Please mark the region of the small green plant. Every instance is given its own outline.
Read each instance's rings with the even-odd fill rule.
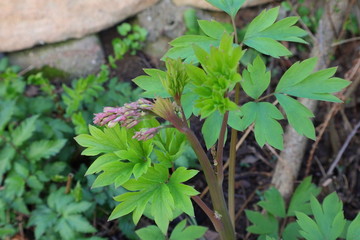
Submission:
[[[116,67],[115,62],[122,59],[127,52],[130,52],[131,55],[135,55],[137,51],[141,49],[146,39],[147,33],[146,29],[142,28],[136,24],[132,25],[128,23],[123,23],[117,27],[117,31],[122,38],[117,38],[113,39],[112,43],[114,54],[114,56],[110,55],[108,58],[110,65],[114,68]]]
[[[88,186],[92,184],[94,179],[84,178],[82,173],[73,178],[79,183],[73,188],[69,185],[66,191],[63,187],[69,179],[67,175],[71,172],[76,170],[73,165],[77,152],[72,140],[79,126],[87,133],[87,124],[84,119],[89,119],[93,112],[101,109],[104,104],[121,104],[136,99],[138,90],[133,91],[129,83],[118,83],[117,79],[109,79],[105,66],[98,76],[90,76],[74,81],[72,87],[63,86],[64,91],[61,95],[54,85],[40,71],[25,77],[19,73],[19,68],[8,65],[8,60],[4,57],[0,62],[0,213],[0,239],[8,239],[17,234],[29,233],[34,230],[36,239],[102,239],[94,236],[88,236],[96,230],[89,223],[95,214],[99,216],[110,213],[115,204],[110,198],[126,191],[120,189],[106,188],[100,190],[89,190]],[[123,218],[119,224],[119,228],[124,230],[131,239],[136,239],[133,225],[130,221]],[[73,120],[76,113],[81,113],[81,125]],[[28,89],[32,89],[31,96],[27,93]]]
[[[259,235],[258,239],[272,239],[295,240],[304,238],[307,240],[317,240],[324,239],[331,240],[340,239],[353,240],[358,239],[360,226],[360,213],[352,222],[344,219],[342,203],[334,192],[326,197],[321,205],[316,198],[321,190],[311,183],[311,178],[307,177],[303,181],[296,189],[286,209],[285,202],[277,189],[271,188],[264,193],[264,200],[256,204],[264,209],[265,213],[247,210],[246,213],[247,217],[253,225],[249,226],[247,229],[251,233]],[[289,221],[296,216],[296,221]]]
[[[289,123],[298,133],[309,138],[315,139],[315,129],[310,119],[314,114],[295,98],[300,97],[333,102],[341,102],[333,94],[347,86],[350,82],[333,76],[337,68],[331,68],[313,72],[318,59],[314,58],[294,63],[282,76],[274,89],[269,89],[269,94],[264,95],[270,84],[271,74],[261,56],[255,57],[243,71],[239,72],[239,65],[247,48],[254,49],[262,54],[277,58],[292,54],[280,41],[307,43],[302,39],[307,33],[295,25],[298,17],[289,17],[276,21],[279,13],[279,8],[266,9],[249,24],[239,44],[234,18],[244,1],[216,0],[207,1],[229,14],[233,23],[233,32],[219,22],[200,20],[198,24],[205,35],[184,35],[170,42],[172,48],[165,54],[166,71],[155,69],[144,69],[147,75],[138,77],[133,81],[143,90],[143,98],[120,107],[104,107],[102,112],[95,114],[94,123],[100,127],[89,126],[90,134],[81,134],[74,139],[85,148],[82,154],[88,156],[98,156],[86,173],[98,175],[92,187],[112,185],[124,188],[129,191],[114,198],[119,203],[110,216],[111,220],[130,214],[136,225],[143,215],[155,221],[155,225],[136,232],[142,239],[176,239],[179,231],[184,228],[184,222],[170,234],[168,231],[170,222],[182,214],[190,220],[194,216],[193,201],[202,209],[212,222],[221,239],[226,240],[235,240],[234,176],[237,131],[243,131],[253,124],[256,142],[261,146],[268,144],[278,149],[283,149],[283,129],[279,122],[284,116],[277,106],[266,101],[270,97],[276,98],[283,109]],[[196,155],[208,186],[212,204],[211,208],[198,197],[198,191],[188,182],[197,174],[198,170],[178,166],[174,163],[187,146],[191,146]],[[223,154],[228,128],[231,132],[228,194],[229,204],[225,200],[223,185],[224,177]],[[280,209],[273,202],[281,199],[280,195],[272,188],[261,205],[277,216],[286,217],[285,207]],[[205,143],[204,147],[193,131],[189,119],[193,115],[204,121],[201,132]],[[294,214],[298,204],[305,204],[301,194],[293,196],[297,205],[289,208],[287,214]],[[263,228],[277,230],[277,221],[273,215],[268,215],[265,222],[271,224]],[[241,90],[252,99],[243,105],[239,105],[239,95]],[[252,217],[248,214],[250,221],[262,217],[254,212]],[[212,149],[213,159],[209,159],[205,149]],[[186,229],[197,229],[196,237],[200,237],[201,229],[191,226]],[[310,185],[307,191],[313,193],[316,189]]]

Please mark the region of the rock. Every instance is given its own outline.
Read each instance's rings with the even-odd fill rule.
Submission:
[[[174,3],[178,6],[189,6],[204,9],[208,10],[221,11],[217,8],[216,8],[204,0],[173,0]],[[242,7],[249,7],[259,5],[273,1],[274,0],[246,0]]]
[[[0,1],[0,52],[7,52],[25,49],[40,44],[58,42],[73,38],[80,38],[89,34],[94,33],[114,25],[127,18],[149,7],[160,0],[83,0],[79,1],[73,0],[12,0],[10,1]]]
[[[137,15],[138,21],[141,26],[147,29],[149,33],[147,37],[147,42],[152,42],[156,41],[161,36],[165,36],[171,39],[181,36],[185,31],[185,26],[183,20],[184,11],[186,10],[186,7],[175,6],[171,0],[162,0],[160,3],[151,7],[146,9]]]
[[[74,78],[89,75],[87,74],[97,73],[100,69],[101,64],[105,63],[104,54],[99,39],[94,34],[81,39],[71,40],[59,43],[36,47],[32,49],[10,53],[8,55],[10,63],[14,65],[17,65],[24,69],[29,67],[32,68],[40,68],[46,65],[63,71],[69,74],[70,78]]]

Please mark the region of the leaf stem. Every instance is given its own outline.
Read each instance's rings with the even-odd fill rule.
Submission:
[[[237,135],[237,130],[232,128],[231,131],[231,135],[229,155],[229,160],[228,191],[228,202],[229,214],[234,231],[235,231],[235,179],[236,159],[236,155],[237,149],[236,151]],[[239,103],[240,93],[240,85],[238,82],[235,86],[235,102],[238,106]],[[237,32],[237,30],[234,17],[231,18],[234,31],[235,39],[235,43],[238,43]]]
[[[272,93],[270,94],[269,94],[260,98],[255,100],[255,102],[259,102],[264,100],[274,95],[276,93]]]
[[[223,151],[224,147],[225,135],[227,128],[227,124],[228,120],[229,112],[226,112],[224,115],[221,128],[220,131],[217,148],[216,154],[216,158],[217,166],[216,164],[217,170],[217,175],[219,184],[222,184],[223,182],[224,175],[223,172]]]
[[[222,224],[220,220],[217,218],[216,218],[215,214],[205,203],[199,196],[192,196],[192,200],[200,207],[209,218],[213,224],[215,228],[216,229],[220,229],[222,228]]]

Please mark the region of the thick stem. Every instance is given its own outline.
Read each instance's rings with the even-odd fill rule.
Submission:
[[[209,185],[209,190],[214,210],[216,215],[220,216],[220,219],[222,224],[221,229],[217,230],[222,240],[235,240],[235,235],[226,204],[223,191],[222,184],[219,183],[210,163],[210,161],[194,133],[188,128],[186,127],[182,129],[184,134],[185,134],[193,149],[198,158],[203,170],[208,187]]]
[[[236,158],[236,152],[237,134],[237,130],[235,129],[231,129],[230,151],[229,160],[229,165],[228,186],[228,204],[230,217],[232,222],[233,226],[235,226],[235,180]],[[239,100],[239,96],[240,88],[239,84],[236,84],[235,89],[235,103],[237,103],[238,105]]]
[[[221,128],[220,131],[217,148],[216,154],[217,168],[217,175],[219,184],[221,184],[222,186],[224,176],[223,171],[224,173],[223,166],[223,151],[224,147],[225,135],[227,127],[229,112],[226,112],[224,115]]]
[[[207,206],[199,196],[193,196],[192,198],[197,204],[204,212],[209,218],[213,224],[216,230],[219,231],[221,228],[222,230],[222,225],[221,221],[217,218],[216,217],[215,213]]]

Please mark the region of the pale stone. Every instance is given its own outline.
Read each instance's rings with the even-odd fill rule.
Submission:
[[[70,78],[76,78],[96,73],[100,70],[100,66],[105,62],[104,58],[104,54],[98,37],[94,35],[91,35],[81,39],[69,40],[65,42],[51,44],[17,52],[9,53],[8,56],[11,64],[19,66],[24,69],[38,69],[46,65],[63,71],[68,74]]]
[[[189,6],[203,9],[216,11],[220,11],[219,9],[213,6],[204,0],[173,0],[174,3],[179,6]],[[242,6],[242,8],[247,7],[249,7],[264,4],[272,1],[274,0],[247,0]]]
[[[97,32],[112,26],[160,1],[158,0],[0,0],[0,52],[7,52],[29,48],[35,45],[48,43],[52,43],[74,38],[80,38],[89,34]]]

